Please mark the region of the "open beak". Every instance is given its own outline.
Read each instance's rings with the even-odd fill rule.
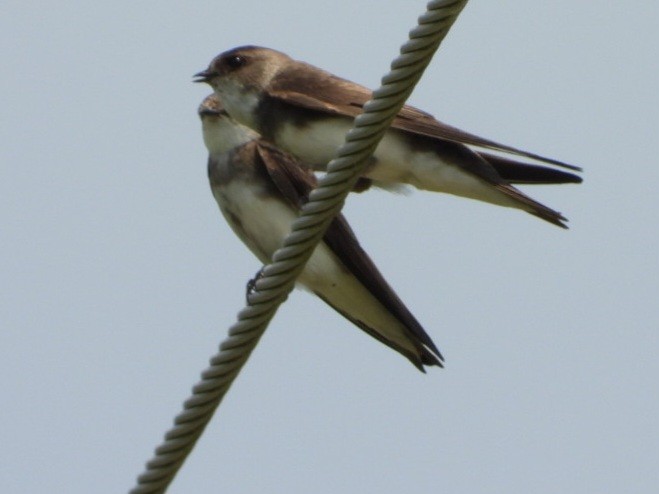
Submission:
[[[216,74],[212,71],[210,69],[206,69],[206,70],[194,74],[193,79],[194,77],[193,82],[196,83],[210,83],[210,81]]]

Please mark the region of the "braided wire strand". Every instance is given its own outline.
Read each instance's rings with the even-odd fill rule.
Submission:
[[[357,117],[335,159],[329,163],[326,174],[312,193],[280,249],[275,252],[271,263],[265,267],[253,293],[249,294],[247,306],[238,314],[238,321],[228,330],[228,336],[220,346],[219,352],[210,359],[210,365],[202,374],[202,380],[192,389],[192,396],[184,402],[183,411],[176,416],[173,427],[166,433],[164,442],[156,448],[154,457],[146,464],[146,470],[139,476],[131,494],[149,494],[164,493],[177,473],[266,329],[280,304],[284,302],[294,286],[295,281],[334,217],[341,209],[346,198],[393,119],[400,110],[450,28],[468,0],[436,0],[428,3],[426,12],[418,20],[418,26],[409,33],[409,40],[401,47],[400,56],[392,62],[390,72],[383,77],[381,87],[374,92],[371,100],[364,105],[364,112]]]

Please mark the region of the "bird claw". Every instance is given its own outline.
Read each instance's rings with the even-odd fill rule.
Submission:
[[[255,274],[255,276],[247,282],[246,287],[246,301],[249,305],[251,295],[256,292],[256,285],[257,281],[263,277],[263,267]]]

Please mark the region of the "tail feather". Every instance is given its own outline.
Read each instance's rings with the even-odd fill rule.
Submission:
[[[372,337],[389,347],[398,352],[409,360],[421,372],[426,373],[424,366],[436,366],[443,368],[443,357],[432,341],[430,341],[430,346],[423,342],[415,339],[410,339],[410,343],[414,345],[415,349],[413,350],[404,347],[387,338],[380,332],[354,317],[334,304],[320,293],[314,292],[316,296],[320,298],[337,312]]]
[[[505,184],[499,184],[494,187],[515,200],[525,207],[522,208],[531,214],[562,228],[568,229],[568,226],[564,223],[568,221],[561,213],[550,208],[529,197],[511,185]]]

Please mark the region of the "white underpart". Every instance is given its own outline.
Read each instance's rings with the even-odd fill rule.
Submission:
[[[216,185],[212,188],[213,194],[225,218],[235,233],[264,264],[269,263],[272,255],[281,245],[297,215],[293,209],[283,202],[263,193],[263,184],[253,182],[254,176],[244,180],[235,178],[226,184]],[[335,307],[383,335],[387,339],[415,353],[415,349],[406,335],[406,328],[381,305],[379,301],[341,264],[327,245],[321,242],[316,248],[305,268],[298,279],[298,284],[321,296]],[[241,140],[249,134],[239,127],[233,132],[227,133],[225,124],[234,124],[229,119],[221,118],[221,124],[204,118],[204,139],[209,148],[218,148],[224,137]],[[217,166],[226,168],[237,165],[228,161],[226,153],[216,155]],[[240,224],[233,223],[234,218],[239,218]]]
[[[337,259],[334,253],[322,242],[316,248],[309,261],[297,281],[299,285],[321,296],[334,306],[370,327],[382,333],[386,338],[411,351],[416,352],[405,334],[405,328],[375,298]],[[280,247],[296,216],[293,210],[274,198],[264,198],[253,184],[234,180],[229,185],[214,188],[213,193],[227,221],[235,232],[258,258],[264,264],[270,262],[272,254]],[[241,219],[241,226],[232,224],[232,215]]]
[[[432,152],[416,152],[396,131],[388,131],[374,152],[376,162],[367,169],[365,176],[377,182],[409,184],[419,189],[447,193],[508,207],[523,208],[522,205],[484,181],[465,171],[459,166],[441,160],[437,154]],[[352,126],[352,119],[336,118],[311,123],[302,128],[289,124],[283,125],[275,138],[275,142],[318,170],[324,170],[327,164],[335,155],[339,147],[344,141],[346,133]]]

